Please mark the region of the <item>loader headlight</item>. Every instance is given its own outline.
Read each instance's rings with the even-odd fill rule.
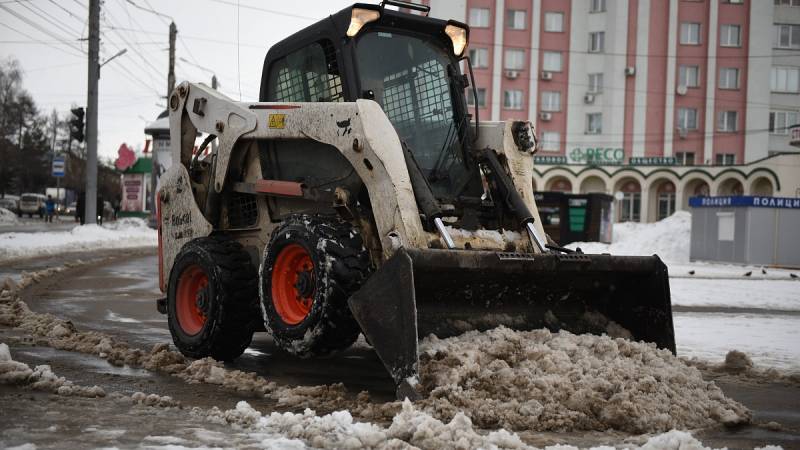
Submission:
[[[468,44],[467,33],[467,29],[454,25],[450,24],[445,27],[445,33],[449,36],[451,40],[453,45],[453,49],[455,56],[461,56]]]
[[[351,21],[345,35],[352,38],[357,35],[363,26],[368,23],[376,21],[380,18],[380,12],[376,10],[360,8],[352,8]]]

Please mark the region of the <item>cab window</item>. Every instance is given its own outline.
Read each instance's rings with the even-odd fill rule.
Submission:
[[[270,70],[268,96],[267,101],[290,102],[344,102],[341,79],[335,55],[335,50],[331,42],[327,40],[320,40],[275,61]]]

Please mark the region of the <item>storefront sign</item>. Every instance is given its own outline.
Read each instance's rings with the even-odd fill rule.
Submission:
[[[647,166],[676,165],[676,158],[672,157],[630,157],[629,163],[630,165]]]
[[[593,148],[590,147],[586,148],[576,147],[569,152],[569,161],[575,163],[597,165],[621,165],[624,161],[624,150],[621,148],[605,148],[601,147]]]
[[[122,190],[123,188],[121,207],[121,211],[141,212],[144,208],[143,200],[144,194],[144,180],[143,174],[122,174]]]
[[[692,207],[763,207],[792,209],[800,209],[800,198],[767,197],[755,196],[724,196],[720,197],[691,197],[688,204]]]
[[[552,164],[556,165],[563,164],[567,164],[567,156],[549,155],[534,155],[534,164],[540,164],[547,165]]]

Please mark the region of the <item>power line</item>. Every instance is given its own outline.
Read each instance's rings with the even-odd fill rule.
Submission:
[[[153,65],[151,61],[145,56],[141,52],[137,45],[133,44],[131,41],[127,40],[121,32],[115,31],[115,32],[125,44],[131,48],[132,52],[138,56],[142,61],[142,62],[153,70],[153,72],[145,71],[150,78],[152,82],[156,81],[152,79],[153,73],[158,74],[162,72]],[[116,20],[113,15],[110,11],[106,10],[106,15],[104,20],[112,25],[115,25]],[[110,43],[112,41],[106,36]],[[102,34],[105,36],[105,33]]]
[[[499,47],[505,49],[529,50],[545,52],[554,52],[572,54],[606,56],[625,57],[635,57],[640,56],[650,58],[684,58],[701,61],[712,58],[717,59],[735,59],[768,58],[779,57],[784,55],[775,55],[771,54],[757,55],[748,54],[747,56],[718,55],[712,56],[707,55],[701,56],[673,55],[642,53],[627,52],[623,53],[613,52],[593,52],[586,50],[561,49],[536,47],[520,45],[522,46],[501,44],[494,42],[470,41],[469,46],[474,48],[473,44],[486,46]],[[782,50],[786,52],[792,52],[800,54],[799,50]]]
[[[68,27],[64,24],[57,22],[55,18],[51,15],[35,5],[36,4],[30,3],[31,4],[20,3],[20,5],[32,12],[37,16],[43,19],[52,25],[56,28],[64,32],[68,35],[72,34],[77,36],[78,39],[81,34],[73,29]],[[37,8],[35,10],[31,8]]]
[[[0,22],[0,26],[1,25],[11,30],[32,40],[41,44],[62,52],[72,56],[84,57],[86,55],[79,53],[74,53],[70,52],[63,48],[46,42],[36,38],[22,31],[15,28],[10,25]],[[71,46],[63,40],[59,39],[60,45],[67,45],[72,49],[78,51],[73,47]],[[0,2],[0,8],[4,7]]]
[[[139,9],[156,15],[160,17],[169,19],[174,22],[174,19],[170,16],[157,11],[156,10],[147,8],[137,4],[132,0],[125,0],[126,2]]]
[[[225,0],[207,0],[209,1],[226,5],[239,7],[243,8],[267,13],[277,15],[302,19],[307,20],[316,21],[320,18],[306,16],[295,14],[274,10],[248,5],[240,5],[231,1]]]
[[[219,44],[224,45],[236,46],[238,44],[234,41],[229,41],[196,36],[178,34],[186,38],[186,39]],[[157,35],[166,35],[169,33],[158,31],[146,30],[142,30],[117,26],[108,26],[105,28],[126,31],[134,31],[142,34]],[[258,49],[265,50],[265,45],[244,42],[240,44],[243,47],[257,48]]]
[[[56,40],[61,41],[67,41],[63,37],[56,34],[44,28],[39,24],[32,20],[22,15],[10,8],[9,8],[3,4],[0,4],[0,8],[7,11],[22,21],[39,31]],[[83,50],[79,47],[67,44],[67,45],[78,53],[83,54]],[[27,35],[26,37],[32,38],[31,36]],[[6,26],[10,28],[7,24]],[[17,30],[16,31],[23,34]]]

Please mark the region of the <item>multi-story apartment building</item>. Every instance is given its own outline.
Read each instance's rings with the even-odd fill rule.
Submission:
[[[798,151],[789,145],[789,127],[800,122],[800,0],[415,0],[431,6],[430,16],[464,21],[470,25],[469,54],[477,85],[480,117],[492,120],[519,119],[534,122],[541,138],[534,183],[538,190],[563,190],[577,193],[599,191],[614,194],[618,199],[619,220],[656,220],[686,206],[691,195],[755,194],[797,196],[798,180],[782,182],[770,167],[781,153]],[[800,159],[789,154],[780,164]]]

